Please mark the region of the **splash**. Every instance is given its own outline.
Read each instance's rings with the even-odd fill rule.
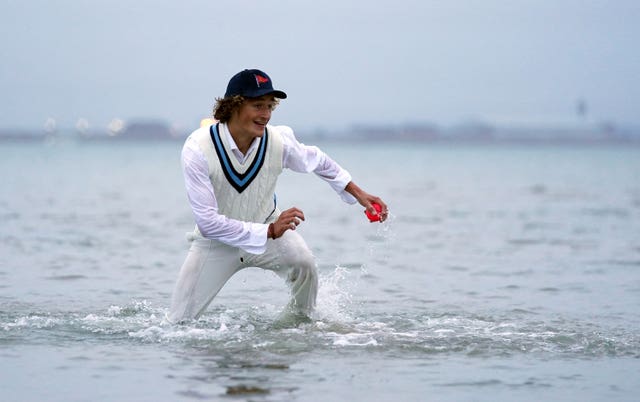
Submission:
[[[319,280],[319,286],[317,302],[317,308],[315,313],[316,319],[343,322],[353,321],[351,314],[353,303],[353,292],[357,285],[362,274],[366,272],[363,267],[358,271],[355,272],[344,267],[337,265],[333,271],[325,274],[321,274]]]
[[[94,313],[62,312],[0,312],[0,343],[13,344],[27,341],[33,344],[58,345],[75,344],[79,341],[119,345],[137,342],[148,344],[184,344],[196,347],[211,347],[231,353],[258,351],[281,354],[338,349],[374,349],[387,353],[397,353],[408,356],[442,354],[488,357],[522,355],[581,357],[621,356],[639,358],[640,338],[636,332],[621,328],[608,328],[570,319],[538,320],[506,314],[475,315],[463,312],[411,311],[370,311],[367,305],[354,302],[353,289],[357,286],[364,271],[338,267],[322,275],[316,316],[292,326],[278,327],[274,324],[281,310],[280,306],[265,304],[258,306],[214,307],[198,320],[184,325],[170,325],[164,319],[166,308],[135,300],[123,306],[113,305]]]

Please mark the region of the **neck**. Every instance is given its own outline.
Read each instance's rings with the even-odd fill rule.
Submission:
[[[254,139],[254,136],[244,134],[244,132],[231,121],[227,122],[227,127],[235,143],[242,154],[246,154]]]

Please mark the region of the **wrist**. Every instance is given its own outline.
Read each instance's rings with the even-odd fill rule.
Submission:
[[[274,224],[272,223],[270,223],[268,227],[267,233],[267,237],[275,240]]]
[[[350,194],[360,202],[362,190],[352,181],[350,181],[345,188],[345,191]]]

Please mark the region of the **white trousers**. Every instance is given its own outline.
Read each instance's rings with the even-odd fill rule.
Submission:
[[[315,260],[304,240],[297,232],[289,230],[276,240],[268,239],[265,253],[258,255],[247,253],[240,249],[212,240],[197,236],[192,237],[189,251],[180,271],[173,293],[170,310],[166,318],[172,323],[177,323],[198,318],[204,311],[224,285],[237,271],[249,267],[257,267],[273,271],[285,279],[291,290],[291,306],[298,312],[309,314],[315,306],[318,284],[318,279]]]

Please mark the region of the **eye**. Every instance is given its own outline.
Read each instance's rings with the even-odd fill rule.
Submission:
[[[253,108],[258,111],[269,110],[271,111],[274,110],[275,106],[275,104],[271,103],[266,104],[264,103],[256,103],[252,105]]]

